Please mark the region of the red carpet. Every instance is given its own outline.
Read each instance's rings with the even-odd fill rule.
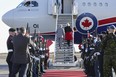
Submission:
[[[83,71],[76,71],[62,70],[47,70],[45,74],[44,73],[42,77],[86,77],[86,76]]]

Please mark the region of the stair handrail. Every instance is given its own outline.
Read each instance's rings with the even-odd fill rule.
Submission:
[[[56,35],[57,37],[56,32],[58,24],[58,12],[56,15],[56,24],[55,35],[55,43],[54,54],[54,61],[55,63],[55,59],[56,47],[56,39],[57,41]]]
[[[73,13],[72,16],[72,25],[71,23],[72,27],[72,33],[73,41],[72,39],[73,47],[73,57],[74,55],[74,33],[73,26],[74,28],[73,17]],[[74,56],[73,58],[73,63],[74,61]]]

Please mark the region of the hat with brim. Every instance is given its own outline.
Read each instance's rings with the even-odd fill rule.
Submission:
[[[10,28],[9,31],[10,32],[14,32],[17,31],[13,28]]]
[[[116,29],[116,27],[113,25],[109,26],[108,25],[107,29]]]

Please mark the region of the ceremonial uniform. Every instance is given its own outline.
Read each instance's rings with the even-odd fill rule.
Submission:
[[[9,77],[11,77],[12,65],[12,61],[11,60],[13,53],[14,49],[13,44],[13,40],[12,42],[13,37],[15,34],[15,29],[14,28],[10,28],[9,31],[9,36],[7,40],[7,44],[8,54],[6,60],[7,64],[8,62],[9,73]]]
[[[101,52],[100,46],[101,44],[100,37],[97,37],[97,41],[95,43],[95,50],[93,55],[94,57],[94,62],[95,76],[98,77],[103,77],[103,52]]]
[[[7,43],[8,54],[6,60],[7,64],[8,62],[9,72],[9,77],[11,77],[10,74],[11,76],[12,65],[12,61],[11,60],[13,53],[14,50],[12,40],[13,36],[10,35],[8,38]]]
[[[87,39],[85,43],[83,45],[83,53],[82,51],[83,55],[84,63],[85,72],[87,75],[88,76],[95,76],[94,67],[92,60],[91,62],[91,58],[93,51],[94,47],[92,43],[92,40]]]

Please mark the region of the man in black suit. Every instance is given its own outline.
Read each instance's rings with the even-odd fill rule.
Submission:
[[[6,60],[7,64],[8,62],[9,73],[9,77],[11,77],[12,64],[11,58],[13,54],[14,49],[13,46],[12,40],[15,34],[15,29],[14,28],[10,28],[9,31],[9,36],[7,40],[7,44],[8,54]]]
[[[29,39],[30,41],[29,37],[26,36],[26,29],[22,27],[20,28],[19,29],[19,34],[13,38],[14,51],[12,61],[13,61],[12,76],[12,77],[16,77],[16,75],[19,71],[19,77],[26,77],[28,62],[29,64],[30,59],[28,46],[29,44]]]

